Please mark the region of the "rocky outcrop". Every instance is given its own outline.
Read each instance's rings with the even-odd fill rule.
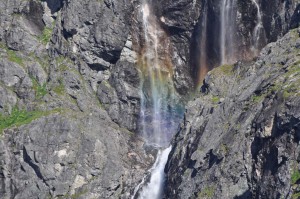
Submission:
[[[172,143],[173,147],[165,170],[167,174],[166,198],[293,198],[297,197],[299,184],[299,136],[300,130],[299,82],[299,49],[300,39],[298,30],[292,30],[282,38],[264,48],[256,62],[246,63],[239,62],[234,65],[227,65],[221,66],[208,73],[202,88],[202,94],[188,104],[184,120]]]

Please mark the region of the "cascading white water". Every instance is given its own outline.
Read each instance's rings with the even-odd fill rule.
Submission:
[[[151,175],[150,181],[148,182],[146,186],[142,187],[145,183],[146,177],[143,180],[136,188],[132,197],[132,199],[138,198],[141,199],[159,199],[162,197],[164,180],[165,178],[164,168],[167,162],[168,158],[168,156],[171,150],[171,146],[161,151],[159,151],[157,157],[156,161],[152,168],[150,169]]]
[[[254,5],[256,6],[257,10],[257,22],[253,32],[252,45],[252,51],[253,51],[255,55],[257,55],[260,49],[259,48],[260,41],[262,36],[264,36],[264,29],[262,21],[262,16],[259,4],[258,5],[257,0],[251,0]]]
[[[221,16],[220,25],[220,59],[221,65],[224,64],[233,62],[235,58],[234,57],[234,45],[235,39],[234,41],[235,27],[235,9],[234,11],[235,0],[222,0],[221,7],[221,13],[220,18]]]

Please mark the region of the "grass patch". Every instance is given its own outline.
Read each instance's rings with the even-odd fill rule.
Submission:
[[[255,103],[261,102],[265,96],[266,95],[254,95],[251,97],[251,101]]]
[[[48,93],[47,88],[47,87],[46,83],[43,83],[42,85],[38,83],[38,81],[34,78],[32,77],[33,89],[35,90],[35,94],[37,99],[40,99]]]
[[[217,96],[213,96],[212,99],[213,104],[214,103],[218,103],[220,100],[221,99]]]
[[[300,180],[300,171],[299,170],[295,170],[292,172],[291,179],[291,183],[294,184],[299,180]]]
[[[50,40],[51,38],[53,29],[48,27],[45,27],[41,35],[40,35],[38,39],[44,44],[46,45]]]
[[[17,56],[16,52],[12,50],[7,49],[8,60],[12,62],[17,63],[19,65],[24,66],[23,59],[21,57]]]
[[[27,124],[34,120],[43,116],[46,115],[46,112],[40,111],[33,111],[19,110],[18,108],[14,107],[11,114],[8,116],[7,116],[0,114],[0,133],[2,133],[4,129],[9,128],[15,126],[17,127],[22,125]]]
[[[23,59],[24,58],[19,57],[16,52],[16,51],[9,49],[5,43],[1,42],[0,43],[0,48],[4,49],[4,51],[5,49],[8,57],[9,62],[10,61],[16,63],[19,65],[24,66]]]
[[[198,199],[205,198],[213,198],[214,192],[215,192],[215,188],[212,186],[208,186],[210,187],[205,187],[202,191],[198,193]]]
[[[226,75],[228,76],[233,74],[233,67],[235,66],[226,64],[224,65],[222,65],[218,67],[213,70],[212,71],[213,74],[218,75],[223,75],[221,74]]]

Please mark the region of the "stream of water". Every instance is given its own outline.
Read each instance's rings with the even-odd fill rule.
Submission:
[[[173,66],[170,57],[170,51],[169,49],[170,43],[167,35],[162,28],[161,28],[157,18],[151,13],[152,11],[151,5],[144,1],[140,10],[142,18],[142,27],[144,40],[140,41],[142,45],[141,50],[141,56],[139,59],[138,66],[141,73],[141,77],[140,92],[141,98],[140,127],[140,131],[147,144],[157,148],[158,151],[156,161],[152,168],[148,172],[140,184],[136,187],[132,196],[132,199],[159,199],[162,197],[164,180],[164,168],[168,159],[168,156],[171,150],[170,141],[175,132],[183,114],[184,109],[180,101],[180,97],[175,91],[172,77],[173,75]]]

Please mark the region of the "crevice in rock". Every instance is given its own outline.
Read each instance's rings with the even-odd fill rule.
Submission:
[[[26,163],[33,169],[37,176],[39,178],[44,181],[43,177],[40,171],[40,169],[37,165],[33,163],[33,161],[28,154],[26,149],[24,145],[23,147],[23,158]]]
[[[100,72],[98,71],[103,71],[107,70],[107,67],[104,66],[100,64],[88,64],[89,68],[95,71]]]

